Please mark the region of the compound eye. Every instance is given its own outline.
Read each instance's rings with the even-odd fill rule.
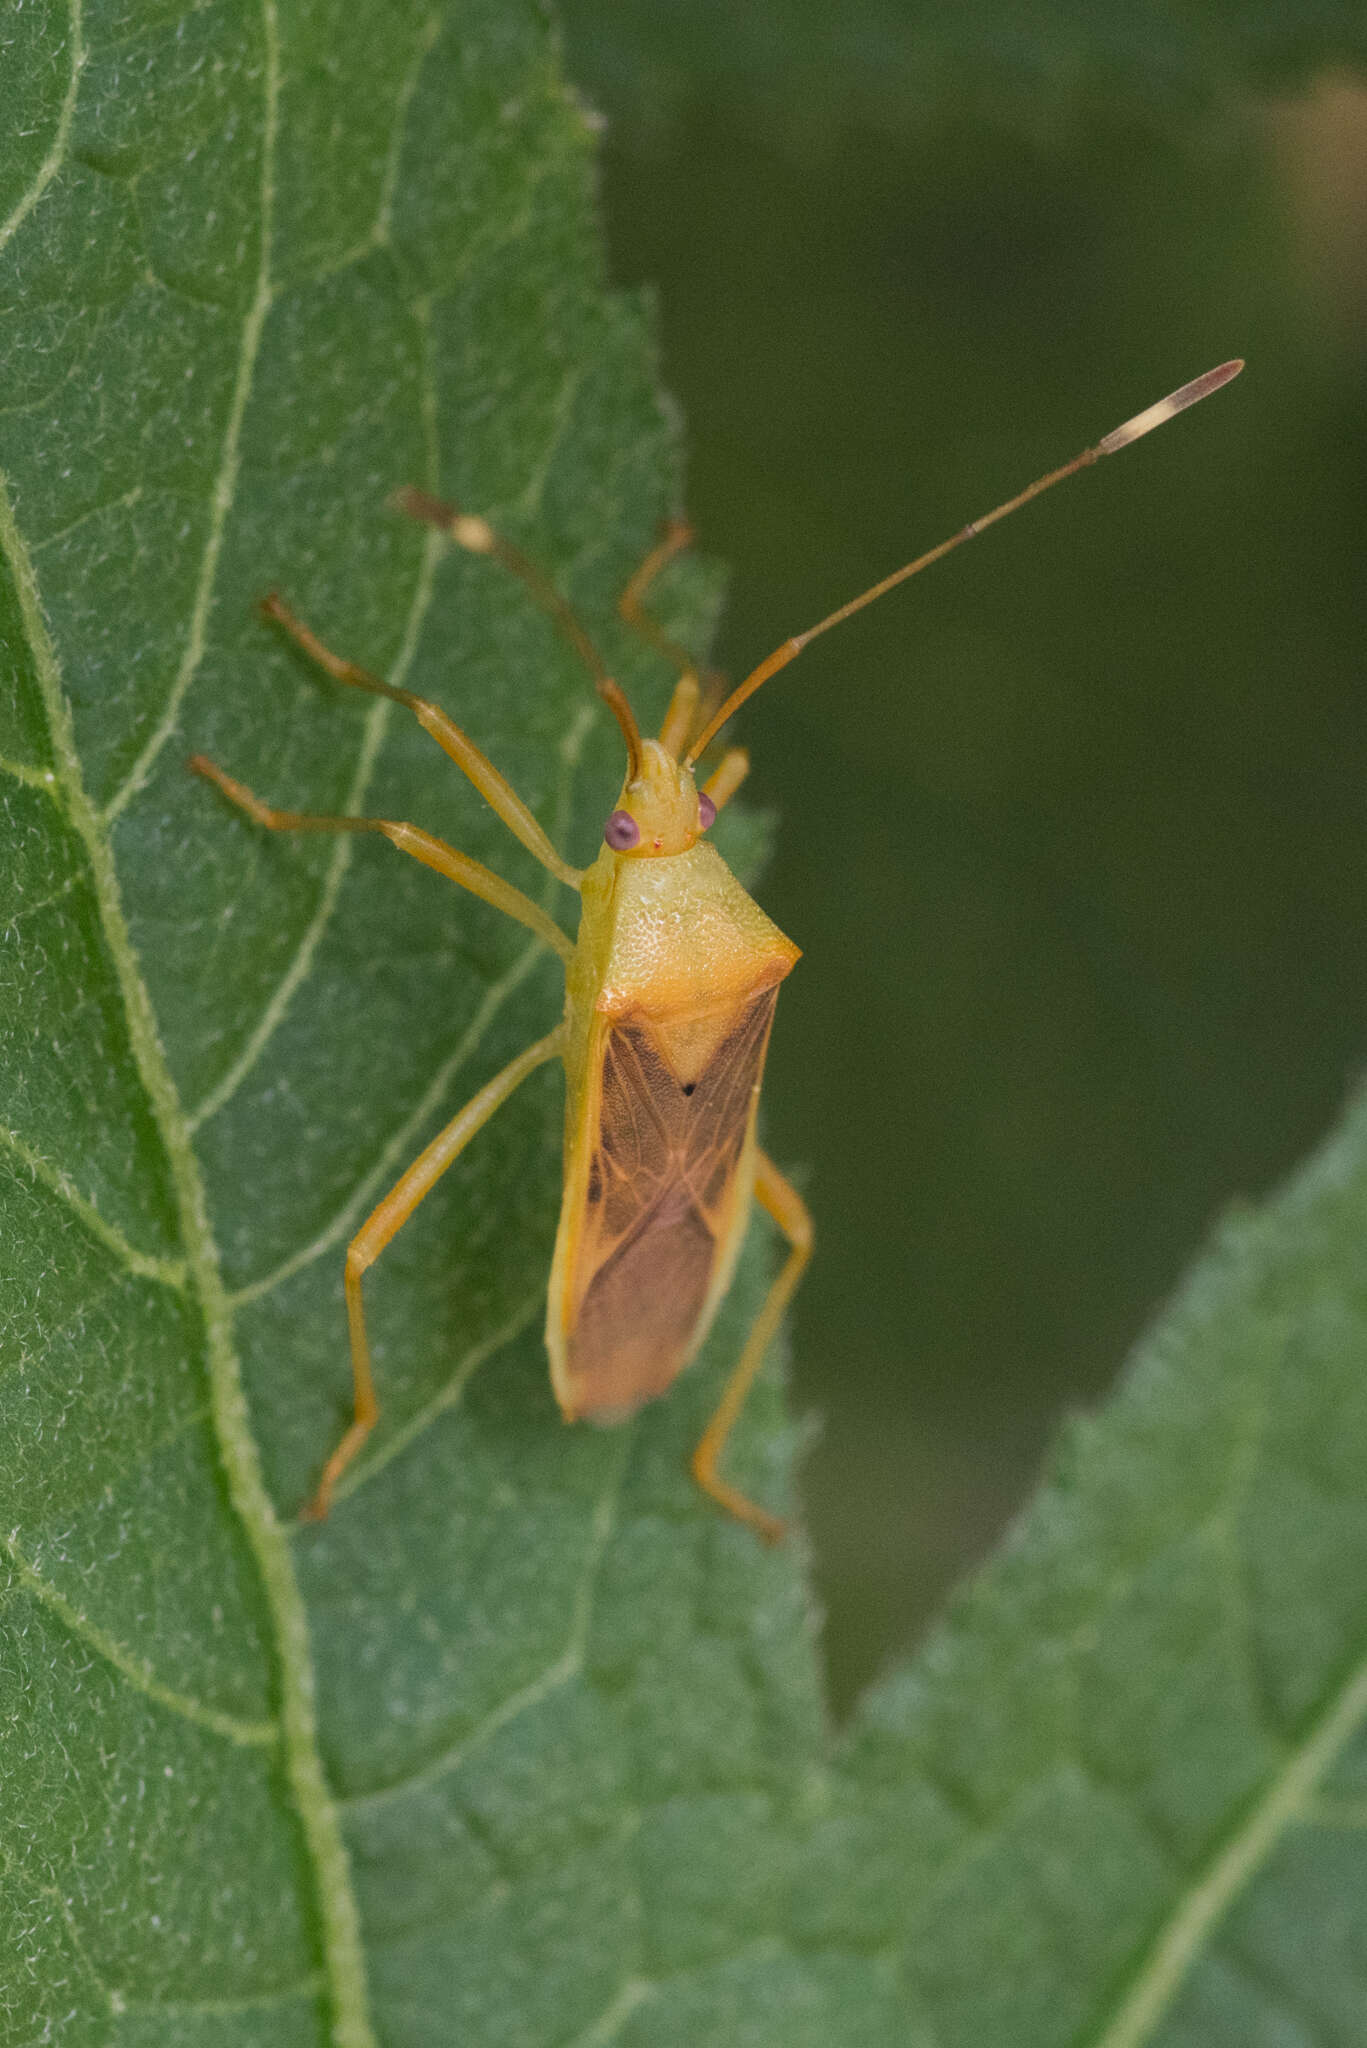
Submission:
[[[706,791],[700,791],[698,797],[699,829],[704,832],[708,830],[714,822],[717,814],[715,804]]]
[[[624,810],[618,809],[611,814],[605,824],[603,836],[608,847],[616,851],[626,851],[636,846],[640,838],[640,829],[634,818]]]

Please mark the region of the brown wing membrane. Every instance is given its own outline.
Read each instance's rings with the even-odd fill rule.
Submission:
[[[567,1369],[577,1414],[607,1418],[625,1413],[666,1388],[690,1357],[738,1193],[737,1171],[746,1141],[777,995],[774,986],[744,1005],[695,1073],[671,1063],[668,1026],[637,1015],[611,1027],[604,1052],[600,1124],[590,1166],[586,1210],[570,1298],[578,1305],[568,1340]]]

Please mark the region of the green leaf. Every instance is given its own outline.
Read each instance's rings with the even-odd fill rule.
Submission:
[[[199,748],[281,803],[416,817],[539,895],[545,880],[399,708],[333,688],[259,620],[253,602],[274,584],[342,649],[450,705],[576,858],[590,854],[621,760],[571,655],[495,564],[449,553],[384,509],[395,483],[426,483],[492,515],[559,577],[650,715],[670,681],[613,623],[613,599],[678,493],[678,454],[639,307],[604,290],[590,204],[591,139],[533,5],[219,6],[18,10],[8,28],[0,274],[7,370],[0,420],[0,636],[5,644],[0,1336],[4,1369],[0,2027],[13,2044],[574,2044],[994,2048],[1288,2048],[1366,2040],[1367,1384],[1367,1110],[1275,1208],[1225,1231],[1103,1419],[1074,1426],[1039,1505],[916,1663],[872,1696],[837,1749],[823,1726],[799,1559],[765,1550],[697,1499],[684,1465],[764,1281],[752,1258],[700,1368],[626,1429],[561,1430],[537,1330],[557,1200],[558,1082],[535,1076],[444,1181],[368,1282],[385,1417],[325,1527],[294,1520],[347,1413],[341,1250],[356,1221],[440,1121],[558,1013],[557,967],[520,931],[375,843],[268,836],[184,772]],[[768,1385],[736,1446],[737,1475],[766,1502],[783,1499],[794,1435]],[[673,627],[701,639],[711,579],[682,565],[661,599]]]

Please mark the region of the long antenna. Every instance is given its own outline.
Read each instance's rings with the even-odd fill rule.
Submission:
[[[1123,448],[1231,381],[1245,367],[1242,359],[1234,359],[1208,371],[1121,425],[1058,469],[1044,475],[1026,489],[852,599],[811,628],[783,642],[737,686],[714,713],[688,751],[685,764],[691,768],[718,731],[746,699],[797,656],[812,640],[834,627],[1064,479]]]

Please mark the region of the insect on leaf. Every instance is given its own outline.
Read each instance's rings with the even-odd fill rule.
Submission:
[[[1072,1433],[1051,1490],[914,1668],[889,1680],[834,1751],[823,1727],[799,1557],[767,1550],[697,1499],[684,1463],[763,1286],[763,1256],[748,1261],[706,1356],[663,1401],[617,1432],[557,1422],[538,1329],[558,1196],[559,1080],[542,1072],[484,1132],[374,1273],[370,1303],[385,1418],[322,1528],[294,1522],[349,1399],[339,1269],[348,1231],[445,1113],[556,1017],[557,964],[522,933],[376,844],[265,835],[184,772],[199,748],[281,804],[416,818],[536,894],[544,879],[398,707],[334,689],[255,612],[274,585],[341,648],[459,715],[574,858],[590,853],[615,790],[620,753],[569,652],[510,582],[385,510],[396,484],[444,492],[495,517],[561,579],[650,713],[671,679],[611,627],[613,599],[678,492],[678,459],[638,307],[605,291],[592,219],[590,137],[533,5],[92,7],[14,13],[0,167],[3,934],[0,1167],[1,1629],[0,2040],[156,2048],[743,2044],[1060,2048],[1361,2039],[1364,1755],[1363,1116],[1265,1220],[1237,1225],[1200,1270],[1111,1414]],[[734,1461],[757,1495],[782,1498],[792,1440],[772,1387],[747,1414]]]

